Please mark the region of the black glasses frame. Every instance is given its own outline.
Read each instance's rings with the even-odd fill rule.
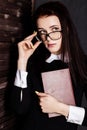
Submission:
[[[55,39],[53,39],[50,35],[51,33],[60,32],[61,34],[62,30],[59,31],[53,31],[49,33],[42,33],[38,32],[40,37],[42,36],[40,35],[45,35],[45,38],[46,40],[43,41],[46,41],[47,39],[47,37],[48,37],[52,40],[57,40],[61,38],[61,35],[59,38]]]

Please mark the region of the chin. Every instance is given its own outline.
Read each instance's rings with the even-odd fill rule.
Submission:
[[[50,52],[54,54],[58,54],[59,50],[49,50]]]

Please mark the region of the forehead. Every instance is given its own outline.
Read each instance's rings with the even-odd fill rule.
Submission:
[[[37,27],[40,28],[45,28],[45,29],[51,26],[55,25],[61,28],[61,24],[59,18],[57,16],[53,15],[51,16],[43,16],[39,18],[38,17],[37,23]]]

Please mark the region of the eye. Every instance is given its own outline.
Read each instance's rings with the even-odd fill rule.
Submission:
[[[39,32],[38,30],[39,34],[46,34],[48,32],[45,30],[39,30]]]
[[[59,28],[58,27],[54,27],[53,29],[52,27],[52,31],[59,31]]]

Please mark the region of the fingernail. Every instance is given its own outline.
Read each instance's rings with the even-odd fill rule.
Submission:
[[[34,92],[37,94],[40,92],[36,91]]]
[[[35,29],[33,33],[36,34],[37,32],[36,33]]]

